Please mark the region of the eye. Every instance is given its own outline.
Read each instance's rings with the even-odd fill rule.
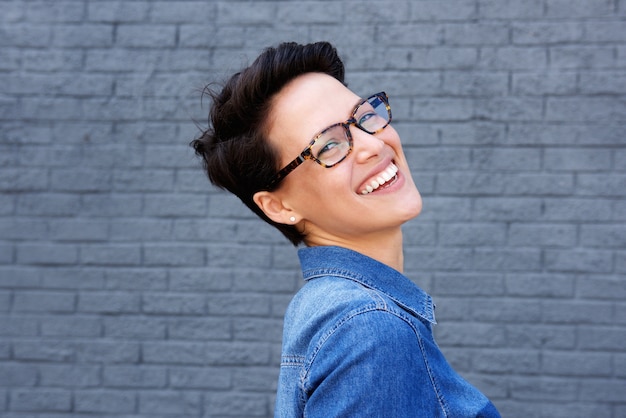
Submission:
[[[331,155],[337,151],[341,146],[343,141],[335,138],[331,138],[324,141],[323,146],[319,150],[317,154],[317,159],[322,158],[326,155]]]
[[[366,125],[370,119],[378,116],[378,114],[374,111],[373,110],[369,112],[362,115],[361,116],[357,122],[358,124],[362,126],[366,126]]]

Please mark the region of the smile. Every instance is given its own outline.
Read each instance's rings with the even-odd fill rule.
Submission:
[[[392,162],[387,168],[374,177],[375,178],[368,183],[361,192],[362,196],[368,194],[382,187],[386,187],[394,182],[397,178],[398,167]]]

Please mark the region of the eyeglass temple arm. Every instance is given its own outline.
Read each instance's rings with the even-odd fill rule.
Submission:
[[[272,181],[268,184],[267,188],[270,189],[288,175],[292,171],[304,162],[306,159],[303,153],[282,169],[277,173]]]

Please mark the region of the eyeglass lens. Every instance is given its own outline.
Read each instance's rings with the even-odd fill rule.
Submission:
[[[349,125],[340,123],[331,126],[320,133],[311,148],[311,153],[313,157],[326,166],[331,166],[339,162],[346,157],[350,150]],[[354,116],[354,124],[361,129],[371,134],[376,133],[387,125],[389,121],[389,112],[385,102],[378,96],[371,97],[356,109]]]

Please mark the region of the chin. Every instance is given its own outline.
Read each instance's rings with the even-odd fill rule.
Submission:
[[[404,217],[403,221],[405,222],[415,218],[421,213],[422,207],[422,201],[421,196],[417,190],[415,190],[415,195],[411,199],[407,199],[401,203],[401,206],[403,211]]]

